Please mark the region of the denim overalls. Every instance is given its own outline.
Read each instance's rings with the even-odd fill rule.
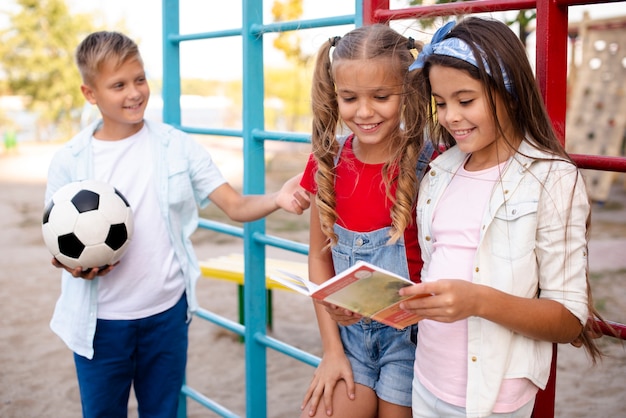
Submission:
[[[388,402],[404,406],[411,406],[413,372],[418,324],[399,330],[369,319],[364,318],[355,324],[348,326],[339,326],[339,330],[346,355],[351,363],[355,382],[373,389],[379,398]],[[335,274],[345,270],[360,260],[366,261],[407,278],[409,277],[408,266],[403,236],[392,244],[388,243],[391,226],[368,232],[354,232],[335,224],[334,231],[338,238],[337,244],[331,248]],[[339,155],[346,139],[341,137]]]

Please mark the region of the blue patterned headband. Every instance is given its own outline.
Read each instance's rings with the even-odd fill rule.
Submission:
[[[444,39],[450,32],[457,22],[451,21],[436,31],[432,39],[430,44],[425,45],[415,61],[409,68],[409,71],[423,68],[428,57],[432,55],[443,55],[453,57],[464,61],[478,68],[479,67],[474,54],[470,46],[464,41],[458,38],[450,38]],[[506,89],[512,94],[512,84],[507,73],[504,70],[502,75]],[[483,65],[487,73],[492,76],[490,68],[485,58],[483,57]],[[477,47],[482,54],[482,50]]]

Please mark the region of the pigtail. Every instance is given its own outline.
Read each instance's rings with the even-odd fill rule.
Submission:
[[[321,228],[324,234],[328,237],[330,246],[337,242],[337,237],[334,231],[333,226],[337,220],[335,190],[334,186],[335,178],[335,159],[339,148],[336,138],[336,132],[339,116],[337,100],[331,66],[330,49],[333,45],[330,41],[322,46],[318,53],[313,75],[312,88],[312,110],[313,114],[312,131],[312,150],[318,166],[315,176],[317,191],[315,199],[319,210]],[[333,42],[338,42],[337,38],[332,38]]]
[[[407,144],[398,166],[397,177],[392,180],[396,182],[396,190],[395,197],[392,198],[393,204],[391,211],[392,227],[390,243],[395,242],[402,237],[406,228],[415,221],[413,218],[413,210],[415,206],[418,186],[418,180],[416,174],[416,168],[417,160],[419,155],[418,150],[419,144],[411,142]]]
[[[396,172],[397,176],[386,184],[396,183],[396,195],[390,198],[393,203],[391,211],[392,229],[391,242],[397,241],[403,234],[405,229],[414,222],[414,209],[416,204],[417,192],[419,188],[419,181],[417,177],[416,168],[424,138],[423,132],[426,120],[426,111],[422,105],[423,104],[414,88],[414,72],[407,72],[404,78],[401,107],[404,129],[399,132],[402,141],[399,145],[392,161],[397,161],[397,167],[384,167],[384,172]],[[422,44],[413,40],[410,44],[414,49],[421,50]]]

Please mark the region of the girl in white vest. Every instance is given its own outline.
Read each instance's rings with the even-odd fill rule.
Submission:
[[[594,359],[600,354],[592,339],[594,315],[587,276],[587,228],[591,209],[583,178],[557,138],[545,108],[522,42],[503,22],[468,17],[456,25],[453,21],[440,29],[414,62],[416,92],[423,93],[424,113],[432,116],[429,123],[431,141],[450,149],[434,159],[420,187],[417,212],[419,241],[424,261],[422,283],[400,291],[405,294],[428,294],[432,296],[408,301],[402,306],[424,318],[420,321],[413,382],[413,417],[530,417],[537,391],[544,388],[549,378],[553,343],[583,343]]]

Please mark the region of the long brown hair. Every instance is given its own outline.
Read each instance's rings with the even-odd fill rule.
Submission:
[[[420,94],[425,113],[430,116],[427,122],[427,129],[433,142],[440,146],[449,147],[455,144],[453,137],[436,121],[436,109],[431,99],[429,71],[434,64],[463,71],[482,83],[490,105],[493,118],[506,144],[517,152],[517,148],[506,136],[498,121],[496,109],[496,97],[501,98],[513,129],[513,136],[521,139],[533,147],[548,153],[560,160],[575,165],[559,140],[548,114],[523,44],[511,29],[500,21],[473,17],[468,17],[456,24],[445,38],[457,38],[465,42],[473,51],[477,66],[465,61],[451,56],[434,54],[427,57],[422,70],[415,72],[414,79],[417,94]],[[587,266],[586,278],[590,319],[586,323],[575,343],[584,346],[594,362],[603,355],[594,340],[601,334],[596,319],[602,322],[610,329],[593,304]],[[565,216],[564,234],[567,241],[571,225],[569,216]],[[588,239],[591,212],[589,212],[585,226]],[[576,182],[583,181],[582,176],[578,170]],[[574,188],[570,197],[573,201],[576,188]]]

